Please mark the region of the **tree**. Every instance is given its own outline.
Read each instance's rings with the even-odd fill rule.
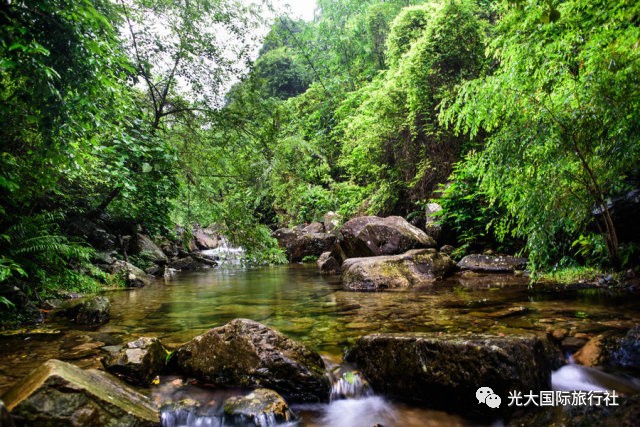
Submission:
[[[637,116],[640,106],[640,51],[638,47],[640,29],[636,24],[640,11],[639,3],[625,0],[585,2],[570,0],[560,3],[539,1],[522,2],[505,10],[489,46],[489,55],[500,64],[493,74],[463,84],[455,97],[443,111],[442,119],[457,129],[476,135],[482,130],[490,132],[484,148],[473,160],[481,169],[481,188],[489,194],[494,202],[503,205],[515,219],[513,234],[527,239],[527,247],[535,267],[547,267],[566,254],[566,239],[575,238],[586,229],[595,207],[603,211],[600,225],[611,262],[617,265],[619,246],[617,233],[606,200],[625,188],[627,179],[634,174],[640,149]]]

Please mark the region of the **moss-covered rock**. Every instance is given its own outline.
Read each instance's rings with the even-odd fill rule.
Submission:
[[[17,425],[32,426],[64,427],[73,426],[111,427],[134,426],[157,426],[160,421],[158,410],[149,398],[140,394],[115,378],[103,372],[95,370],[83,370],[75,366],[58,360],[52,359],[42,365],[8,391],[3,398]]]
[[[375,216],[365,216],[352,219],[344,224],[340,230],[342,237],[341,246],[347,258],[402,254],[412,249],[423,248],[432,248],[436,246],[436,242],[423,231],[409,223],[402,217],[394,216],[383,218]]]
[[[268,427],[281,423],[292,421],[295,416],[284,399],[276,392],[269,389],[261,388],[253,391],[247,395],[239,397],[231,397],[225,401],[223,407],[225,424],[234,425]]]
[[[252,320],[236,319],[221,327],[215,328],[193,339],[176,350],[170,360],[170,368],[180,373],[194,377],[213,385],[247,387],[265,387],[275,390],[290,402],[315,402],[328,400],[330,392],[330,383],[325,373],[325,365],[318,353],[272,329]]]
[[[349,290],[366,291],[374,291],[401,288],[405,288],[430,284],[454,271],[456,267],[455,263],[446,255],[437,252],[433,249],[415,249],[401,255],[360,258],[351,258],[346,260],[342,266],[342,276],[344,288]]]
[[[524,394],[530,391],[550,390],[552,362],[548,342],[535,336],[476,336],[472,337],[438,336],[432,334],[411,333],[407,334],[375,334],[360,338],[346,356],[346,360],[357,364],[375,390],[402,401],[448,411],[479,419],[495,419],[509,416],[512,410],[506,403],[510,391],[519,391]],[[490,387],[502,400],[502,405],[495,409],[479,403],[475,393],[481,387]]]
[[[102,363],[107,371],[134,385],[146,386],[151,384],[152,380],[164,370],[167,356],[167,350],[157,338],[142,337],[137,340],[126,344],[122,349],[103,358]]]

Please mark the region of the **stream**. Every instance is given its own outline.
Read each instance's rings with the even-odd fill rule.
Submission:
[[[328,364],[341,365],[344,350],[360,336],[376,332],[417,332],[517,334],[551,331],[557,329],[592,334],[614,329],[624,330],[640,323],[640,299],[602,289],[566,290],[558,291],[528,288],[528,278],[503,275],[458,275],[429,287],[381,293],[356,293],[341,290],[339,278],[319,276],[316,265],[293,264],[284,266],[247,269],[232,267],[189,273],[180,273],[166,281],[160,280],[144,288],[107,292],[111,302],[111,321],[96,329],[82,331],[69,324],[51,322],[38,329],[0,337],[0,394],[38,365],[51,358],[69,361],[83,368],[98,367],[104,347],[124,344],[141,336],[156,336],[168,347],[175,347],[214,327],[220,326],[236,318],[249,318],[276,329],[318,351]],[[472,424],[460,416],[391,402],[373,392],[360,390],[357,398],[333,399],[330,404],[293,406],[302,426],[331,426],[370,427],[378,424],[386,426],[466,426]],[[562,390],[585,385],[595,391],[619,383],[623,379],[604,377],[574,365],[568,365],[553,374],[554,389]],[[155,399],[185,399],[220,401],[222,391],[212,391],[181,383],[180,379],[168,377],[150,391]],[[163,415],[163,426],[219,426],[216,418],[178,412]],[[631,380],[630,388],[637,387],[637,383]]]

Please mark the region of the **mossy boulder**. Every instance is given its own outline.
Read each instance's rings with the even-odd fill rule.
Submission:
[[[423,231],[412,225],[402,217],[394,216],[383,218],[375,216],[364,216],[351,219],[344,224],[340,230],[342,237],[340,244],[347,258],[402,254],[412,249],[423,248],[432,248],[436,246],[436,242]]]
[[[138,233],[136,236],[135,246],[135,250],[137,254],[141,257],[147,260],[157,264],[163,265],[168,262],[168,258],[165,253],[161,250],[149,236],[142,234]]]
[[[66,427],[71,426],[113,427],[130,426],[157,426],[160,422],[159,411],[151,400],[108,374],[97,370],[83,370],[75,366],[58,360],[52,359],[42,365],[8,391],[3,398],[17,425],[32,426]]]
[[[519,391],[524,394],[529,391],[550,390],[551,384],[552,356],[549,352],[550,346],[547,341],[536,336],[438,336],[422,333],[376,334],[360,337],[346,356],[347,361],[355,363],[376,391],[405,402],[461,414],[475,419],[495,419],[509,416],[512,408],[507,406],[509,391]],[[494,409],[479,403],[475,393],[481,387],[490,387],[502,400],[502,406]]]
[[[265,387],[275,390],[290,402],[316,402],[328,400],[330,392],[330,382],[325,373],[325,365],[318,353],[272,329],[255,321],[244,319],[236,319],[223,326],[212,329],[178,348],[172,355],[169,362],[171,370],[187,375],[216,386],[247,387]]]
[[[107,356],[102,359],[102,363],[106,370],[131,384],[143,386],[147,386],[151,384],[152,380],[164,370],[168,352],[161,342],[157,338],[151,337],[142,337],[137,340],[127,343],[122,349]]]
[[[431,284],[436,280],[441,279],[456,270],[455,262],[446,255],[439,253],[433,249],[415,249],[401,255],[360,258],[351,258],[346,260],[342,266],[342,273],[343,287],[348,290],[365,291],[375,291],[391,289],[406,288]]]
[[[244,396],[232,397],[226,400],[223,405],[224,419],[225,424],[232,425],[267,427],[292,421],[296,417],[290,409],[286,401],[276,392],[272,390],[263,388],[259,388]]]

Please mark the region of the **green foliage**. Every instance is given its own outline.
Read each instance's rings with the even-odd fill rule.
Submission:
[[[479,160],[481,189],[507,209],[514,219],[514,233],[527,241],[527,248],[534,268],[547,268],[568,253],[570,243],[584,232],[594,207],[606,205],[606,198],[622,190],[626,179],[637,165],[638,151],[638,122],[633,119],[640,107],[640,52],[637,48],[640,28],[632,23],[640,12],[640,6],[633,2],[598,2],[565,1],[557,5],[557,14],[548,11],[548,2],[532,1],[507,9],[495,30],[488,52],[500,64],[493,74],[463,84],[457,95],[443,111],[442,119],[459,130],[476,135],[481,131],[491,132]],[[605,206],[601,225],[610,262],[618,263],[618,241],[609,213]]]

